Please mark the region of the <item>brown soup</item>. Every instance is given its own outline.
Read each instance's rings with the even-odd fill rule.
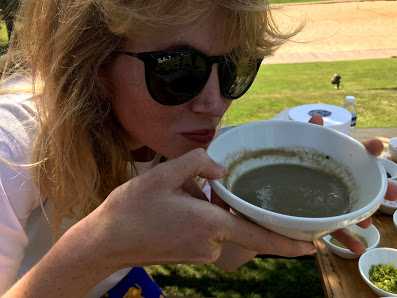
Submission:
[[[247,172],[238,177],[231,187],[231,191],[241,198],[259,207],[279,213],[293,216],[306,217],[326,217],[344,214],[350,212],[350,194],[349,189],[342,179],[337,176],[318,169],[308,167],[294,164],[274,164],[257,168]]]

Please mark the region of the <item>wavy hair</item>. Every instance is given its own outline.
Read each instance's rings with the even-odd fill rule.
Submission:
[[[225,12],[228,31],[224,41],[233,38],[248,55],[268,55],[293,34],[281,34],[272,19],[268,3],[258,0],[133,0],[23,0],[17,14],[15,31],[8,54],[10,62],[3,72],[3,78],[22,69],[32,79],[33,93],[38,113],[38,131],[33,148],[32,173],[43,199],[51,200],[54,207],[52,222],[54,231],[58,231],[63,218],[81,219],[99,205],[112,190],[135,175],[130,166],[131,162],[125,136],[111,109],[111,88],[100,71],[112,60],[112,53],[127,38],[132,39],[169,28],[193,23],[212,12],[215,8],[220,8]]]

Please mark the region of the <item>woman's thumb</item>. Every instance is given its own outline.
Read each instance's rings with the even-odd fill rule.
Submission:
[[[156,181],[157,185],[164,183],[169,187],[177,188],[182,186],[187,181],[190,179],[198,176],[210,180],[222,178],[226,173],[225,168],[213,161],[208,155],[204,149],[200,148],[191,151],[178,158],[171,160],[157,166],[157,175],[160,179]]]

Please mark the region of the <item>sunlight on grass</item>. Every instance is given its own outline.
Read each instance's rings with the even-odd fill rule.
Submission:
[[[0,21],[0,45],[3,45],[7,44],[8,40],[8,36],[5,24],[3,23],[5,22]]]
[[[318,102],[338,105],[342,105],[346,95],[356,95],[357,101],[358,127],[397,127],[397,82],[396,78],[397,70],[397,59],[383,59],[314,63],[263,65],[255,82],[250,90],[245,96],[234,103],[226,115],[224,124],[239,124],[251,121],[271,118],[283,110],[298,105]],[[342,77],[342,86],[340,90],[336,90],[330,82],[333,73],[340,73]]]

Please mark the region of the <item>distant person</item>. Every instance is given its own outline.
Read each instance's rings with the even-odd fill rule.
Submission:
[[[340,74],[336,73],[335,73],[332,78],[331,80],[331,84],[335,85],[335,88],[338,89],[340,88],[342,78]]]

